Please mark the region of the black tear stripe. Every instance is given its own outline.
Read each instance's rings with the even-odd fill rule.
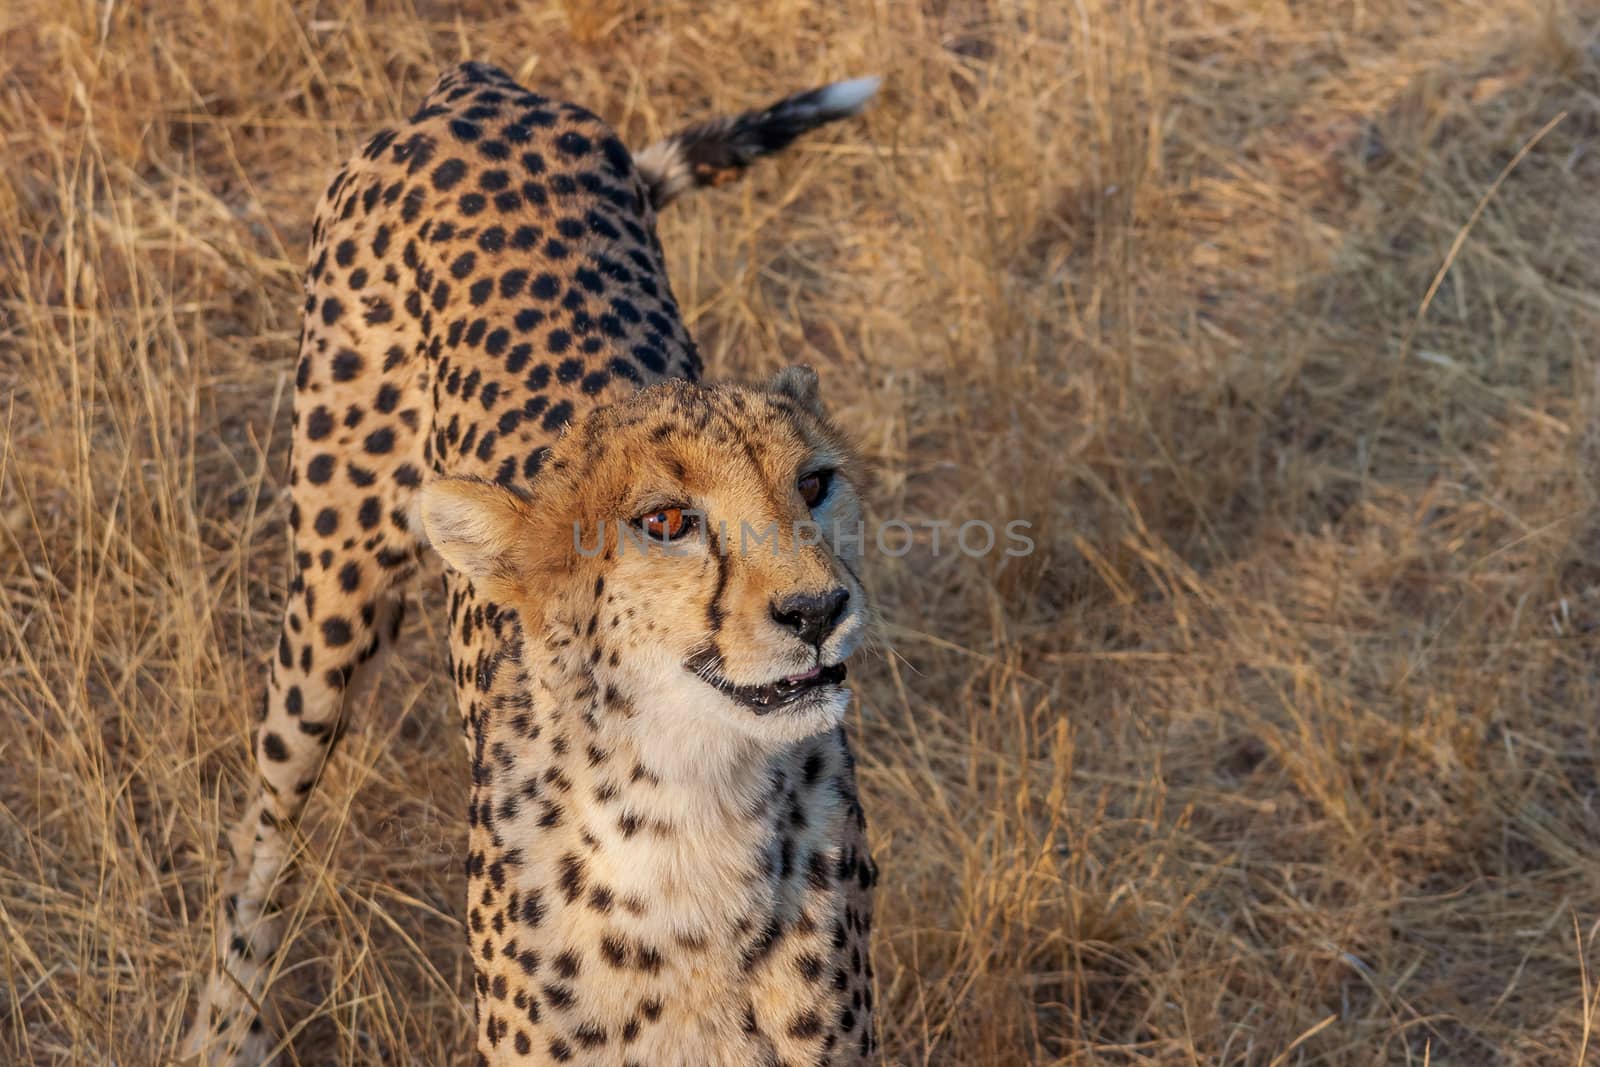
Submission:
[[[707,606],[707,617],[710,633],[714,637],[719,634],[726,616],[721,601],[726,589],[730,565],[729,555],[725,550],[726,546],[713,545],[717,567],[717,580],[711,597]]]

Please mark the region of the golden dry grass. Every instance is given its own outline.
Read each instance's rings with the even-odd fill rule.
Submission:
[[[741,185],[672,208],[662,226],[676,287],[715,376],[744,377],[807,359],[881,475],[871,494],[879,516],[1031,519],[1039,551],[1004,565],[921,548],[871,565],[893,651],[858,671],[864,790],[883,879],[876,955],[889,1057],[910,1064],[1578,1064],[1595,1057],[1599,981],[1600,441],[1588,433],[1600,315],[1600,4],[1576,1],[962,0],[844,5],[330,0],[11,0],[0,13],[0,417],[0,1062],[138,1065],[164,1060],[192,1003],[220,827],[240,810],[251,716],[282,597],[289,370],[310,213],[331,171],[364,135],[411,106],[442,64],[482,57],[606,115],[635,146],[707,110],[736,108],[833,77],[883,72],[883,98],[863,122],[813,139]],[[307,1024],[293,1048],[301,1063],[464,1063],[471,1013],[460,914],[466,782],[436,613],[428,610],[313,804],[292,982]]]

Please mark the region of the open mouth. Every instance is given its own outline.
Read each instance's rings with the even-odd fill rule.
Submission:
[[[827,666],[818,666],[799,674],[787,676],[774,682],[760,685],[737,685],[718,675],[710,675],[690,662],[689,669],[708,684],[747,705],[758,715],[764,715],[794,703],[806,694],[821,687],[837,685],[846,679],[847,669],[843,662]]]

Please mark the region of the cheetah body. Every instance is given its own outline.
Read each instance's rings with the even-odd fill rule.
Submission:
[[[680,320],[655,234],[653,207],[716,154],[680,152],[674,185],[643,174],[619,139],[589,112],[527,92],[497,69],[469,63],[445,73],[407,123],[374,136],[332,182],[315,216],[296,391],[292,484],[293,579],[255,745],[263,789],[235,836],[213,973],[188,1043],[209,1062],[264,1063],[280,1048],[269,996],[284,933],[282,893],[303,801],[401,625],[404,585],[430,541],[446,559],[451,669],[471,762],[467,932],[474,965],[478,1063],[657,1065],[858,1063],[875,1046],[868,940],[873,879],[837,686],[811,690],[790,709],[764,716],[734,691],[843,660],[859,639],[866,604],[848,545],[786,541],[773,554],[720,552],[714,535],[669,562],[663,544],[586,551],[581,534],[678,501],[740,520],[784,523],[811,515],[792,487],[808,468],[827,467],[829,517],[855,516],[852,458],[820,405],[814,375],[791,369],[765,389],[699,386],[700,359]],[[836,590],[849,604],[803,641],[777,604]]]

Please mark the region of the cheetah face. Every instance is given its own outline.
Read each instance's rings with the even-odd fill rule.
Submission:
[[[870,609],[857,575],[861,545],[857,463],[821,406],[814,373],[790,367],[763,389],[667,382],[593,413],[551,448],[527,498],[486,483],[441,478],[425,488],[422,509],[429,538],[449,562],[489,597],[518,611],[525,629],[566,636],[597,680],[641,712],[669,716],[668,729],[699,723],[762,741],[787,742],[833,727],[848,704],[845,662],[861,641]]]

